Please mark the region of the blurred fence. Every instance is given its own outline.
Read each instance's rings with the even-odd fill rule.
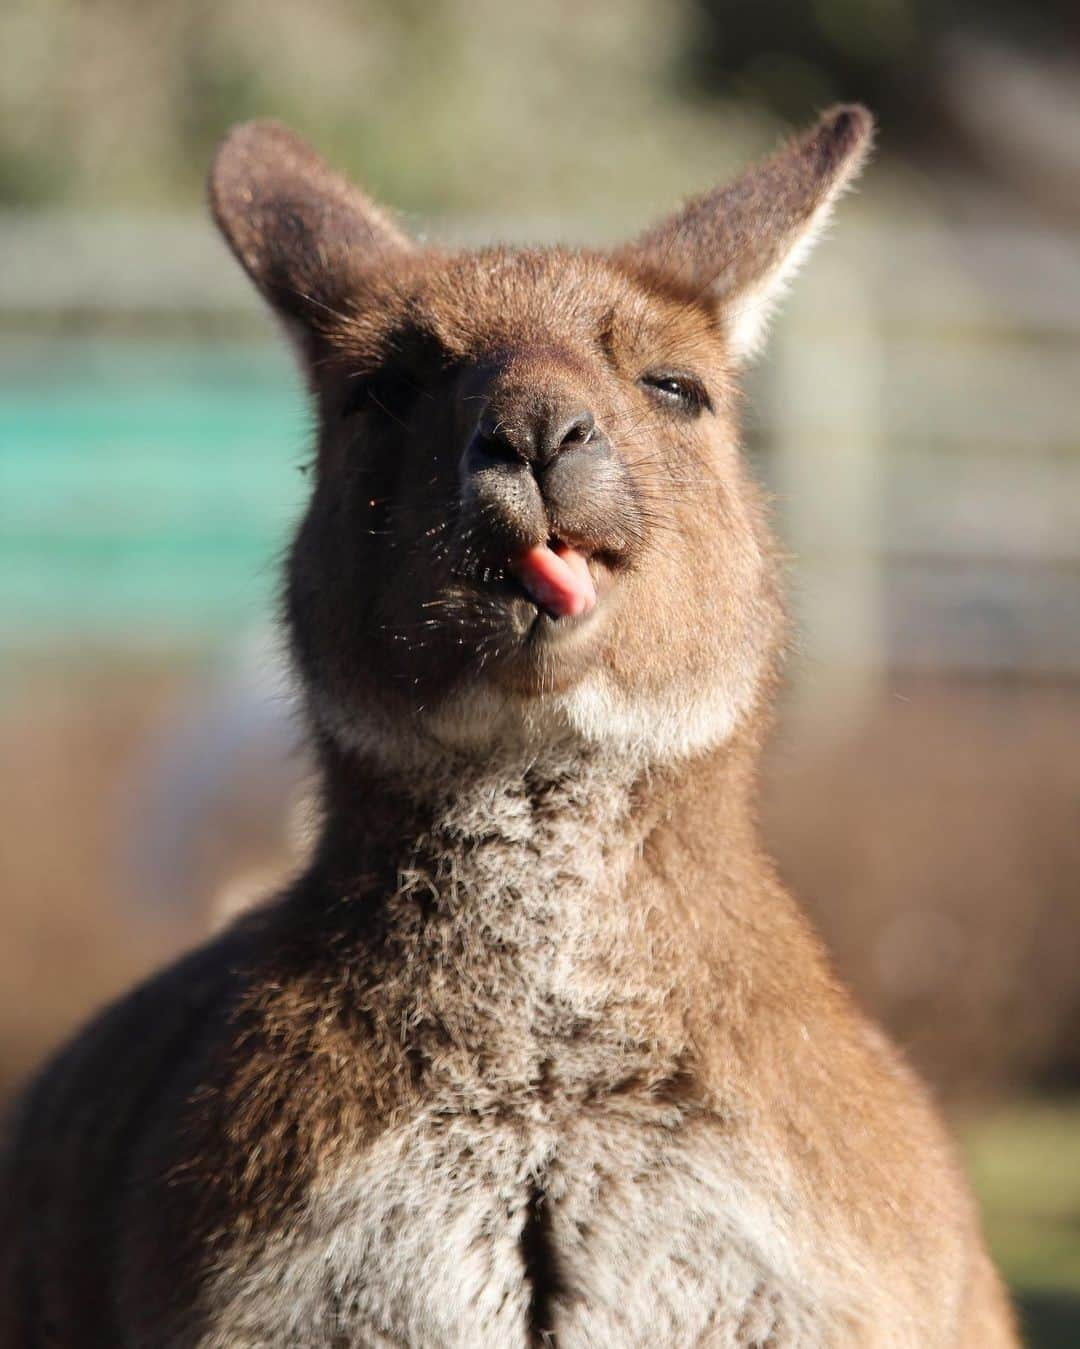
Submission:
[[[892,669],[1075,679],[1080,671],[1080,253],[1071,240],[1036,230],[879,226],[848,235],[801,278],[791,313],[779,325],[771,364],[763,373],[755,425],[764,448],[772,448],[770,473],[784,520],[784,538],[798,557],[796,592],[812,662],[820,671]]]

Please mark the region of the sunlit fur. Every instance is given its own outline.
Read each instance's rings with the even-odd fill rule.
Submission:
[[[776,563],[764,506],[739,453],[736,376],[774,296],[866,154],[870,116],[849,107],[617,253],[496,249],[470,254],[421,249],[292,133],[270,123],[237,128],[221,148],[210,179],[213,212],[236,255],[288,329],[307,374],[319,426],[311,500],[288,557],[284,609],[321,773],[320,830],[306,869],[279,896],[106,1010],[31,1083],[14,1121],[0,1185],[0,1349],[105,1345],[141,1349],[585,1346],[842,1349],[1008,1349],[1016,1332],[950,1144],[922,1088],[884,1037],[852,1005],[757,840],[754,780],[784,640]],[[605,439],[603,460],[579,456],[575,490],[542,494],[537,463],[475,469],[478,417],[491,408],[516,436],[554,409],[588,408]],[[588,556],[600,601],[585,619],[547,619],[514,582],[514,557],[551,539]],[[650,378],[675,371],[694,396],[664,395]]]
[[[594,255],[557,251],[401,258],[401,270],[361,277],[333,314],[316,311],[320,357],[311,375],[323,413],[316,491],[292,553],[289,594],[300,669],[319,725],[352,746],[392,740],[484,745],[510,735],[534,742],[565,734],[621,748],[638,762],[682,757],[723,741],[758,702],[765,672],[774,664],[780,631],[770,544],[760,503],[737,452],[736,402],[723,334],[706,308],[665,295],[652,277]],[[508,367],[519,374],[526,362],[531,382],[578,380],[626,473],[634,507],[624,566],[587,632],[537,653],[523,672],[518,640],[497,603],[468,587],[472,533],[481,526],[458,501],[458,462],[483,400],[470,394],[476,369]],[[422,390],[404,418],[335,416],[352,377],[398,358]],[[639,383],[641,373],[658,367],[699,371],[715,408],[695,421],[664,410]],[[414,356],[387,356],[397,342],[421,346]],[[347,625],[340,610],[343,588],[353,608]]]

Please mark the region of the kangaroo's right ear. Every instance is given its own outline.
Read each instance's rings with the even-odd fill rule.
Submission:
[[[214,218],[232,250],[263,295],[290,326],[316,331],[339,312],[351,278],[378,259],[407,252],[414,246],[363,193],[330,167],[297,135],[279,123],[256,121],[236,126],[226,137],[213,160],[209,178],[209,199]]]
[[[624,256],[674,277],[697,296],[711,297],[721,311],[734,355],[740,360],[754,353],[762,341],[770,314],[787,281],[813,245],[829,217],[838,196],[857,175],[870,148],[874,121],[865,107],[851,105],[832,108],[810,131],[786,144],[768,160],[748,170],[735,181],[695,199],[622,252]]]

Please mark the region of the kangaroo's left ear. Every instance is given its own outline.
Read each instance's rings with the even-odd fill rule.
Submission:
[[[352,296],[358,271],[391,268],[413,247],[388,216],[349,181],[329,167],[297,134],[274,121],[254,121],[234,127],[219,147],[210,172],[209,197],[213,216],[236,257],[291,332],[305,340],[320,330]]]
[[[831,214],[835,200],[859,172],[871,145],[874,119],[864,107],[855,105],[832,108],[809,132],[783,146],[776,154],[731,183],[690,201],[681,211],[648,232],[621,255],[677,280],[696,293],[713,295],[726,323],[733,352],[739,360],[755,353],[762,343],[769,317],[786,283],[808,253]]]

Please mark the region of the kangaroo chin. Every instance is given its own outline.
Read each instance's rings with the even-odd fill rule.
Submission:
[[[0,1182],[0,1349],[51,1345],[171,1349],[282,1346],[713,1346],[725,1349],[1005,1349],[1018,1339],[949,1141],[922,1088],[884,1036],[855,1009],[757,840],[754,779],[785,640],[776,558],[763,501],[739,453],[736,385],[779,295],[867,154],[870,114],[844,106],[733,183],[704,195],[618,251],[423,249],[289,130],[266,122],[237,127],[220,148],[210,176],[210,205],[229,246],[295,340],[318,419],[315,485],[285,565],[284,611],[322,778],[319,838],[304,873],[265,905],[104,1011],[30,1083],[10,1127]]]

